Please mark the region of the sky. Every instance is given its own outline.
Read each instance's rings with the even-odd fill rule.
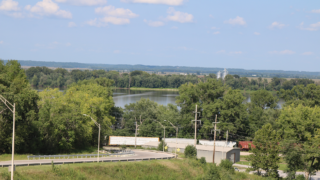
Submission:
[[[232,68],[276,70],[320,71],[320,4],[318,0],[303,1],[299,0],[266,1],[248,0],[244,1],[234,0],[219,1],[215,0],[27,0],[0,0],[0,59],[6,59],[66,62],[115,64],[133,64],[183,66]]]

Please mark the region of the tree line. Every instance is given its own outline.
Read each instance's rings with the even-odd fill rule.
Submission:
[[[194,74],[184,75],[166,75],[150,74],[146,72],[137,70],[130,73],[120,73],[116,71],[95,70],[91,71],[87,70],[73,70],[70,72],[62,68],[58,68],[54,70],[46,67],[32,67],[26,70],[27,78],[33,87],[40,88],[50,87],[53,88],[66,88],[70,85],[79,81],[100,78],[105,78],[112,79],[114,82],[113,86],[120,88],[140,87],[149,88],[179,88],[182,84],[189,83],[196,84],[200,82],[204,82],[211,78],[216,78],[216,74],[210,74],[206,76],[198,76]],[[280,78],[276,77],[272,78],[270,82],[266,79],[260,77],[256,79],[250,79],[246,77],[241,77],[238,75],[227,75],[224,80],[221,80],[223,83],[234,89],[247,90],[254,90],[265,89],[271,91],[278,91],[281,89],[287,90],[292,88],[297,85],[306,85],[316,83],[310,79],[294,79],[288,80],[284,78]]]
[[[72,69],[79,68],[97,70],[102,69],[108,71],[133,71],[137,70],[144,71],[160,73],[169,72],[182,73],[203,74],[207,74],[211,73],[215,74],[219,71],[223,71],[223,68],[198,67],[176,66],[162,66],[140,65],[116,64],[90,64],[86,63],[66,62],[56,62],[34,61],[30,61],[19,60],[18,62],[23,66],[28,66],[30,67],[35,66],[44,67],[42,66],[49,67],[55,67],[68,68]],[[320,72],[296,71],[272,70],[257,70],[235,69],[227,69],[230,74],[237,74],[244,77],[263,77],[267,78],[271,77],[286,78],[301,78],[320,79]],[[8,62],[5,59],[4,62]]]
[[[72,83],[64,92],[49,88],[41,92],[33,90],[24,71],[17,61],[10,61],[5,64],[0,60],[0,92],[8,101],[16,103],[16,153],[48,154],[72,152],[81,148],[95,145],[97,141],[98,130],[90,118],[83,114],[87,114],[102,125],[101,137],[109,135],[134,136],[137,124],[139,125],[138,136],[154,137],[163,137],[163,129],[158,122],[167,127],[166,137],[175,137],[176,130],[171,126],[170,122],[179,128],[178,138],[194,138],[194,121],[196,108],[199,113],[198,118],[202,122],[197,124],[197,139],[212,139],[212,123],[217,115],[219,132],[217,138],[224,141],[227,130],[229,134],[229,140],[235,141],[244,140],[252,140],[256,147],[249,159],[252,163],[252,168],[259,172],[261,168],[266,171],[268,176],[278,177],[277,171],[279,160],[279,154],[281,154],[288,167],[287,171],[290,178],[295,178],[295,172],[299,170],[305,171],[307,176],[320,169],[320,123],[320,86],[313,83],[308,84],[304,82],[289,89],[280,88],[276,95],[263,88],[255,91],[251,94],[251,102],[243,103],[245,98],[239,89],[233,89],[227,84],[228,78],[223,81],[207,77],[204,81],[188,82],[179,86],[179,95],[176,99],[176,105],[170,104],[166,106],[160,105],[148,99],[142,99],[137,102],[126,105],[124,109],[115,107],[112,96],[112,87],[115,82],[111,79],[100,77],[79,80]],[[11,153],[12,124],[12,114],[3,103],[0,103],[0,153]],[[278,97],[284,98],[286,102],[281,110],[277,107]]]

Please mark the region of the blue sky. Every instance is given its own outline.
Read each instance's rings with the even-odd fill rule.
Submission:
[[[115,64],[135,64],[235,68],[314,71],[320,71],[320,4],[318,0],[302,1],[294,0],[266,1],[249,0],[245,1],[191,0],[34,0],[0,0],[0,59],[7,59],[70,62]]]

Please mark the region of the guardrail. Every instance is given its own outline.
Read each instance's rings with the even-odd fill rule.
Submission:
[[[45,162],[39,163],[41,162],[22,163],[16,164],[14,165],[15,167],[20,166],[30,166],[45,165],[58,164],[62,165],[63,164],[68,164],[83,163],[87,163],[98,162],[99,161],[94,160],[77,160],[75,159],[74,161],[60,162]],[[103,160],[99,160],[100,163],[101,162],[114,162],[131,161],[144,161],[155,160],[172,159],[175,157],[173,156],[171,157],[153,158],[142,158],[136,159],[132,158],[128,159],[116,159],[118,160],[113,159]],[[0,165],[0,167],[7,167],[11,166],[11,163],[7,164],[4,164]]]
[[[28,160],[30,160],[30,158],[37,159],[62,159],[79,158],[87,158],[98,157],[98,154],[78,154],[74,155],[39,155],[27,156]],[[103,157],[114,156],[123,155],[134,154],[134,152],[132,151],[124,151],[120,153],[104,154],[99,154],[99,157]]]

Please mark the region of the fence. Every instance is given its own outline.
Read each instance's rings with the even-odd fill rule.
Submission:
[[[67,164],[84,163],[89,163],[98,162],[99,161],[92,160],[74,160],[76,161],[58,162],[39,162],[21,163],[13,165],[16,166],[30,166],[45,165],[58,164]],[[156,160],[171,159],[175,157],[173,156],[171,157],[153,158],[138,158],[136,159],[132,158],[128,159],[108,160],[99,160],[100,163],[101,162],[121,162],[126,161],[124,162],[133,161],[143,161]],[[7,163],[9,164],[1,164],[0,167],[7,167],[11,166],[11,163]]]
[[[98,154],[78,154],[76,155],[39,155],[27,156],[28,160],[30,160],[30,158],[37,159],[55,159],[62,159],[79,158],[87,158],[98,157]],[[134,152],[130,150],[128,150],[120,153],[104,154],[99,154],[99,157],[105,157],[112,156],[125,155],[134,154]]]

